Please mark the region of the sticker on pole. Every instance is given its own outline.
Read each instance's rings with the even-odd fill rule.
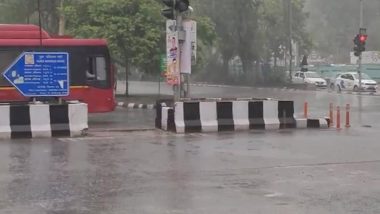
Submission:
[[[60,97],[69,95],[69,54],[65,52],[24,52],[4,71],[3,75],[23,96],[30,97],[40,97],[45,96]]]

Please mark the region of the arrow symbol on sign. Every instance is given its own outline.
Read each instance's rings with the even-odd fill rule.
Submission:
[[[58,82],[61,88],[63,89],[64,88],[64,84],[65,80],[59,80]]]

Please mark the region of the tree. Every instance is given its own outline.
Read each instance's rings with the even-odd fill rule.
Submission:
[[[1,11],[0,21],[3,23],[30,23],[31,21],[31,17],[37,10],[37,1],[33,1],[13,0],[0,0],[0,13]]]
[[[0,5],[2,6],[0,10],[1,15],[0,20],[3,23],[17,23],[34,24],[38,25],[39,23],[38,17],[39,13],[38,8],[38,0],[0,0]],[[41,20],[41,24],[44,29],[53,34],[57,34],[59,30],[64,31],[64,17],[62,11],[63,6],[64,8],[64,3],[69,3],[74,0],[39,0],[40,4]]]
[[[159,45],[163,35],[162,32],[164,28],[163,21],[160,15],[160,6],[156,1],[148,0],[85,0],[79,2],[66,9],[70,18],[67,22],[67,27],[74,35],[78,35],[86,38],[91,37],[99,37],[106,38],[112,51],[114,59],[123,66],[125,67],[126,81],[126,90],[125,94],[128,95],[128,77],[129,71],[133,66],[144,69],[155,67],[148,65],[158,64],[160,50]]]
[[[282,0],[267,0],[263,1],[257,0],[253,1],[249,0],[237,0],[233,1],[225,0],[209,0],[209,4],[202,3],[202,14],[210,16],[215,25],[216,32],[219,39],[217,46],[218,50],[221,55],[223,66],[223,76],[228,76],[229,61],[236,56],[240,58],[242,62],[245,80],[251,82],[258,83],[262,82],[261,64],[269,62],[273,56],[275,60],[283,54],[283,47],[289,48],[288,26],[284,20],[287,20],[287,16],[282,5]],[[303,10],[305,0],[292,0],[293,11],[293,29],[294,33],[292,39],[300,44],[303,52],[306,52],[311,46],[311,40],[306,32],[305,25],[307,19],[307,15]]]
[[[232,59],[241,59],[243,71],[242,79],[250,83],[262,82],[261,64],[270,62],[273,57],[275,61],[283,55],[284,47],[288,48],[288,37],[286,21],[287,15],[280,0],[190,0],[195,10],[191,17],[198,22],[198,60],[194,70],[203,70],[212,59],[217,64],[215,73],[222,72],[222,74],[216,75],[225,79],[229,77],[229,64]],[[126,74],[133,68],[145,73],[155,73],[158,69],[160,53],[165,52],[165,18],[159,14],[163,6],[160,0],[40,0],[43,23],[43,27],[53,34],[63,34],[66,24],[68,33],[78,37],[87,38],[104,38],[108,40],[112,55],[114,60],[126,68]],[[28,6],[24,5],[24,0],[0,0],[0,3],[6,3],[7,8],[1,7],[4,13],[0,15],[0,20],[16,23],[38,23],[35,0],[28,1]],[[311,45],[311,40],[305,29],[305,23],[308,15],[304,12],[304,0],[291,0],[293,9],[293,34],[292,39],[300,44],[303,51],[307,52]],[[10,8],[18,8],[17,12]],[[12,15],[4,15],[8,13]]]
[[[287,31],[284,23],[285,15],[284,10],[282,6],[278,0],[268,0],[264,2],[263,6],[260,11],[261,13],[261,18],[260,22],[261,30],[261,39],[264,44],[264,49],[263,55],[264,61],[269,62],[273,56],[274,62],[274,70],[277,70],[277,59],[283,57],[283,48],[281,47],[286,47],[287,45],[288,36],[285,32]]]
[[[233,57],[238,56],[240,57],[243,63],[243,69],[246,76],[253,75],[254,69],[253,63],[258,57],[258,50],[256,41],[257,33],[258,15],[257,10],[261,1],[257,0],[252,1],[248,0],[237,0],[233,1],[225,0],[211,0],[210,4],[201,4],[205,7],[201,9],[204,15],[209,15],[215,24],[216,33],[219,38],[219,41],[217,47],[221,55],[223,66],[222,72],[224,76],[228,76],[228,66],[229,62]]]

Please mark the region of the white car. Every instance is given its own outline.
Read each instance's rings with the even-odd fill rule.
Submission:
[[[294,76],[293,77],[293,83],[296,84],[303,84],[316,86],[318,88],[325,88],[327,87],[327,83],[320,75],[315,72],[296,72]]]
[[[337,78],[335,82],[335,86],[338,92],[343,91],[359,91],[359,74],[355,72],[350,72],[348,73],[343,73],[337,77]],[[363,73],[362,74],[362,86],[361,91],[363,91],[376,92],[378,87],[377,82],[371,79],[367,74]]]

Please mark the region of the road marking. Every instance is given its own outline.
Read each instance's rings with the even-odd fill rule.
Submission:
[[[65,142],[73,142],[84,141],[101,140],[112,140],[116,139],[115,137],[111,136],[103,136],[95,137],[97,136],[92,137],[88,137],[84,136],[86,137],[70,138],[58,138],[58,140]]]
[[[280,197],[283,196],[283,193],[276,192],[274,193],[265,194],[264,196],[270,198],[276,197]]]

